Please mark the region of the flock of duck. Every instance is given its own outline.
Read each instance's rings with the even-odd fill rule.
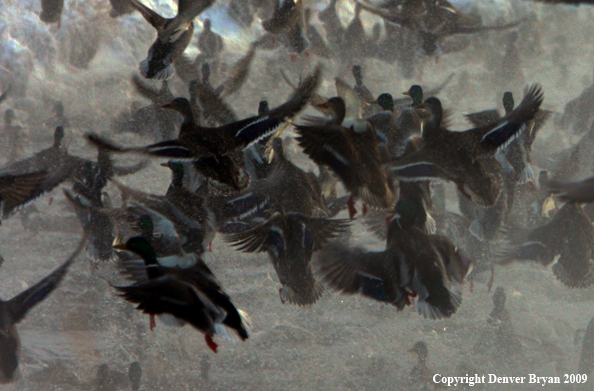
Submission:
[[[217,233],[240,252],[267,253],[277,276],[281,303],[299,306],[313,306],[328,289],[393,305],[399,311],[413,304],[424,319],[451,318],[462,304],[460,286],[477,274],[490,269],[489,290],[494,281],[494,267],[517,261],[532,261],[552,266],[553,275],[569,288],[585,288],[594,284],[594,231],[589,204],[594,203],[594,177],[577,182],[561,181],[576,159],[565,159],[553,173],[542,171],[535,175],[531,158],[532,145],[553,113],[541,108],[545,95],[540,84],[528,86],[517,106],[511,91],[502,95],[504,114],[492,109],[466,115],[473,128],[463,131],[449,130],[449,112],[437,97],[445,84],[424,94],[420,85],[412,85],[401,100],[384,91],[370,92],[358,61],[368,57],[395,62],[400,43],[389,37],[389,26],[396,25],[419,38],[415,47],[423,56],[434,56],[465,49],[446,46],[445,39],[454,35],[514,29],[524,21],[485,26],[472,15],[461,12],[445,0],[403,0],[384,3],[356,2],[355,20],[345,29],[336,16],[336,0],[318,14],[327,37],[310,24],[312,12],[301,0],[232,2],[237,17],[250,25],[259,16],[265,32],[231,68],[227,80],[217,87],[211,84],[210,72],[222,72],[219,58],[225,43],[206,19],[198,40],[199,54],[195,61],[183,55],[194,35],[194,19],[214,4],[215,0],[179,0],[177,16],[167,19],[137,0],[111,0],[113,18],[136,10],[158,33],[132,82],[139,93],[153,102],[150,106],[136,106],[114,122],[114,135],[87,133],[84,137],[97,152],[96,162],[72,155],[62,142],[68,122],[62,103],[56,101],[54,145],[21,160],[23,139],[16,112],[8,107],[4,115],[8,162],[0,175],[0,204],[3,220],[18,214],[25,228],[33,230],[27,205],[67,182],[72,186],[63,191],[82,227],[83,236],[77,248],[61,266],[41,281],[8,301],[0,301],[0,382],[13,382],[18,372],[19,339],[15,325],[60,284],[72,263],[84,249],[94,264],[113,261],[132,284],[112,287],[117,294],[150,317],[150,329],[156,326],[155,315],[167,325],[182,326],[187,323],[203,334],[208,348],[217,353],[216,337],[245,341],[251,335],[248,314],[237,308],[205,261]],[[226,99],[244,86],[256,51],[280,48],[284,42],[292,60],[305,53],[309,65],[298,84],[283,76],[294,93],[274,109],[262,100],[255,115],[239,120]],[[126,154],[164,160],[172,179],[166,194],[151,194],[120,184],[118,177],[136,174],[147,166],[146,160],[130,166],[115,165],[111,157]],[[344,57],[356,84],[336,78],[337,97],[324,97],[316,91],[327,75],[322,61]],[[358,219],[386,246],[382,252],[349,245],[349,227]],[[358,17],[362,10],[385,19],[386,40],[367,38]],[[42,22],[59,22],[63,1],[42,0]],[[290,159],[286,149],[298,147],[317,168],[318,174],[304,171]],[[138,146],[123,145],[115,139],[125,131],[153,137],[154,143]],[[456,185],[460,213],[446,209],[446,182]],[[168,83],[174,77],[183,80],[190,98],[173,96]],[[500,319],[506,297],[499,287],[492,319]],[[122,195],[122,204],[116,207],[104,188],[111,183]],[[426,343],[418,342],[413,348],[423,366],[427,355]],[[512,33],[507,56],[517,55],[517,33]],[[8,86],[0,98],[0,103],[10,105],[11,91]],[[427,377],[426,367],[414,367],[414,377]],[[309,105],[324,116],[301,115]],[[144,79],[161,81],[160,89]],[[337,218],[345,209],[349,218]],[[295,137],[280,137],[294,131]]]

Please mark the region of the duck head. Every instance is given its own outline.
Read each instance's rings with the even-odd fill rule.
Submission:
[[[269,105],[267,100],[263,100],[259,102],[258,111],[258,116],[262,116],[267,114],[269,111]]]
[[[415,344],[412,348],[408,350],[409,352],[417,354],[420,360],[424,361],[428,356],[428,349],[426,343],[423,341],[419,341],[415,343]]]
[[[413,100],[412,107],[421,106],[423,102],[423,91],[421,86],[419,85],[413,85],[409,88],[410,89],[402,94],[405,95],[410,96]]]
[[[513,94],[509,91],[504,93],[503,98],[503,105],[506,115],[512,112],[514,108],[515,103],[514,102]]]
[[[438,127],[440,126],[443,118],[443,108],[441,102],[438,98],[434,97],[429,97],[421,106],[417,106],[417,108],[423,109],[427,111],[431,116],[428,122]]]
[[[363,79],[362,70],[360,66],[358,65],[354,65],[352,69],[352,72],[355,79],[357,85],[359,86],[363,85]]]
[[[59,148],[64,137],[65,133],[64,132],[64,128],[61,126],[57,126],[54,132],[54,146],[55,148]]]
[[[332,123],[340,125],[343,122],[346,115],[346,105],[343,99],[339,96],[330,98],[327,102],[316,106],[319,108],[327,109],[332,112]]]
[[[382,107],[385,111],[394,111],[394,100],[392,95],[388,93],[383,93],[378,96],[378,97],[375,103],[376,103]]]
[[[4,116],[4,120],[6,124],[7,125],[11,125],[14,120],[15,118],[16,120],[16,113],[11,109],[7,109],[5,112]]]
[[[173,177],[172,178],[172,185],[175,186],[181,187],[183,185],[184,171],[184,167],[182,163],[174,161],[169,161],[160,165],[163,167],[168,167],[172,172]]]
[[[193,112],[189,101],[186,98],[180,97],[175,99],[168,104],[160,106],[165,109],[171,109],[176,111],[180,113],[184,118],[184,120],[193,120]]]
[[[139,236],[129,238],[125,243],[123,243],[114,245],[113,248],[119,251],[126,251],[134,253],[142,258],[147,266],[154,265],[158,265],[157,260],[157,256],[155,250],[151,244],[148,240]],[[149,278],[155,277],[155,274],[151,271],[155,268],[147,268],[147,273],[149,274]],[[156,273],[157,277],[160,273]]]

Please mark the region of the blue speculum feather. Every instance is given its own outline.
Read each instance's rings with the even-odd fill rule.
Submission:
[[[361,290],[364,295],[375,298],[377,300],[387,302],[388,300],[387,294],[386,294],[383,280],[377,278],[363,273],[358,273],[361,280]]]
[[[504,145],[508,142],[512,140],[515,135],[519,132],[522,125],[521,123],[507,122],[490,132],[484,136],[481,142],[488,145],[498,148]]]

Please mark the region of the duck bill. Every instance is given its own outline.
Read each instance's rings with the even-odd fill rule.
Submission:
[[[373,100],[369,102],[368,101],[368,105],[379,105],[378,100],[377,102],[377,98],[376,100]]]
[[[172,105],[170,104],[167,104],[159,106],[164,109],[173,109]]]
[[[327,103],[323,103],[323,104],[316,105],[317,108],[325,109],[329,109],[329,107]]]
[[[113,248],[119,251],[127,251],[128,249],[125,243],[120,243],[122,244],[117,244],[113,246]]]
[[[165,163],[161,163],[160,166],[165,167],[169,167],[169,163],[167,162],[163,162]]]
[[[402,93],[404,94],[403,95],[411,97],[409,96],[411,96],[410,92],[406,91]]]

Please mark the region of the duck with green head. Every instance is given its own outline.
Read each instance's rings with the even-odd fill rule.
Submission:
[[[181,321],[189,323],[195,328],[204,334],[207,346],[216,353],[218,345],[211,339],[217,334],[227,338],[231,337],[227,329],[235,333],[240,340],[245,341],[248,337],[248,327],[245,314],[236,308],[229,297],[223,290],[219,282],[204,262],[200,260],[196,265],[184,269],[177,267],[163,267],[157,261],[156,251],[147,239],[140,237],[131,237],[126,243],[114,246],[116,250],[133,252],[143,259],[146,272],[144,276],[137,274],[138,278],[134,285],[123,287],[115,287],[124,299],[138,305],[137,309],[151,315],[169,314]]]

